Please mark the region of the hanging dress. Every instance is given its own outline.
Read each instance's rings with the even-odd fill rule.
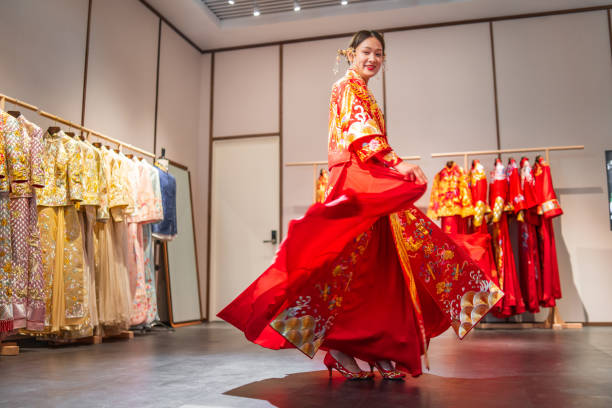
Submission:
[[[469,258],[461,249],[412,204],[425,192],[426,187],[407,180],[405,176],[391,168],[401,161],[388,145],[382,114],[363,80],[352,69],[333,86],[330,109],[329,162],[330,182],[325,203],[314,203],[302,218],[290,222],[287,235],[281,244],[272,265],[218,315],[244,332],[248,340],[271,349],[295,347],[312,358],[318,350],[336,349],[366,361],[388,359],[397,362],[397,368],[416,376],[422,374],[421,357],[426,351],[429,340],[452,326],[461,339],[501,298],[503,293]]]
[[[508,226],[508,213],[513,209],[508,204],[508,177],[505,167],[499,158],[495,160],[495,169],[491,173],[491,180],[489,192],[489,205],[493,213],[491,231],[499,284],[505,295],[503,299],[493,311],[496,316],[503,318],[524,312],[525,308],[516,267]]]
[[[475,214],[467,176],[462,168],[453,162],[449,162],[434,178],[431,191],[429,208],[426,215],[433,220],[441,219],[441,227],[444,232],[448,234],[466,234],[468,231],[467,219]]]
[[[538,204],[537,211],[540,216],[540,225],[537,232],[538,238],[541,267],[541,283],[542,290],[540,300],[540,305],[546,307],[552,307],[556,305],[556,299],[562,298],[554,232],[552,223],[552,219],[563,214],[563,212],[558,202],[553,187],[551,173],[549,165],[542,157],[538,157],[534,166],[535,190]]]
[[[541,297],[541,267],[539,255],[537,231],[536,228],[540,224],[540,219],[537,213],[537,201],[535,191],[535,181],[532,170],[528,159],[524,157],[520,163],[520,181],[525,201],[524,220],[519,222],[519,252],[521,283],[523,295],[527,309],[532,313],[539,313],[539,301]]]

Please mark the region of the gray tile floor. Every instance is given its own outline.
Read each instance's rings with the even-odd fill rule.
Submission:
[[[475,331],[464,341],[458,341],[450,331],[433,340],[430,349],[431,370],[422,376],[399,383],[382,381],[378,376],[374,382],[347,382],[335,372],[331,381],[321,362],[322,354],[311,360],[294,350],[270,351],[250,343],[236,330],[223,322],[176,329],[175,333],[161,332],[138,336],[131,341],[119,341],[101,344],[52,348],[35,345],[22,348],[20,356],[0,358],[0,407],[168,407],[175,408],[234,407],[468,407],[605,407],[612,408],[612,327],[588,327],[581,330]]]

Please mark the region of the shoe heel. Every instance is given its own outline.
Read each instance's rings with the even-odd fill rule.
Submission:
[[[372,365],[374,364],[369,363],[370,371],[372,374],[373,372],[374,366]]]
[[[332,369],[331,367],[327,367],[329,372],[329,377],[331,380],[332,376]]]

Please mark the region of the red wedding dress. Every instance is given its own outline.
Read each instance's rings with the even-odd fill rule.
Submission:
[[[327,198],[324,203],[314,203],[302,218],[290,222],[287,236],[280,246],[272,265],[218,315],[244,332],[247,339],[264,347],[275,349],[296,347],[312,359],[318,349],[335,349],[367,361],[386,359],[397,362],[397,368],[416,376],[421,375],[421,356],[425,353],[430,338],[440,334],[452,325],[461,339],[504,295],[461,249],[412,204],[425,192],[426,187],[409,181],[391,167],[401,161],[388,145],[382,114],[363,80],[352,69],[333,86],[330,110],[329,164],[331,172]]]

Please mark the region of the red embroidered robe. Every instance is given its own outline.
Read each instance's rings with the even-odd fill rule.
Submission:
[[[508,213],[511,209],[508,199],[509,193],[508,175],[504,166],[500,159],[496,159],[495,168],[491,173],[491,179],[489,195],[489,204],[492,209],[492,220],[491,228],[493,245],[500,289],[504,290],[505,296],[492,313],[499,317],[507,317],[525,312],[525,307],[522,295],[509,233],[508,222]]]
[[[320,349],[337,349],[363,360],[387,359],[396,361],[397,367],[415,376],[421,374],[421,355],[425,353],[429,338],[444,332],[451,324],[461,339],[504,295],[461,249],[412,204],[425,192],[425,185],[417,185],[392,168],[400,160],[387,144],[382,114],[363,80],[350,69],[333,87],[330,108],[330,133],[329,146],[330,184],[325,202],[313,204],[302,218],[290,222],[287,236],[280,246],[274,261],[266,271],[218,315],[244,332],[249,340],[271,349],[295,347],[311,358]]]
[[[537,214],[537,202],[535,190],[535,181],[530,163],[527,158],[522,158],[520,165],[520,174],[521,186],[525,199],[525,209],[524,220],[519,223],[519,248],[520,270],[523,294],[527,309],[533,313],[539,312],[539,300],[541,297],[541,267],[539,255],[537,232],[536,228],[539,224],[539,218]]]
[[[538,205],[536,210],[540,216],[541,222],[538,230],[539,252],[541,264],[541,290],[540,305],[546,307],[552,307],[556,305],[556,299],[562,298],[554,232],[552,222],[553,218],[563,214],[563,212],[558,202],[553,188],[550,168],[547,162],[541,157],[538,157],[534,166],[535,192]]]

